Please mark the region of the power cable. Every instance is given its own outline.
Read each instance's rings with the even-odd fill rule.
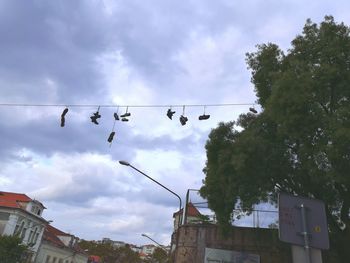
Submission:
[[[108,104],[42,104],[20,103],[0,103],[0,107],[83,107],[81,108],[88,107],[113,108],[118,107],[141,108],[166,108],[170,106],[173,107],[216,107],[239,106],[251,106],[258,105],[255,103],[227,103],[205,104],[163,104],[141,105],[132,105],[126,104],[128,105]]]

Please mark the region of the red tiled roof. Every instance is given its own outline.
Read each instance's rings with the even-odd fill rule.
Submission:
[[[65,246],[63,242],[55,235],[54,231],[50,231],[56,228],[49,225],[47,225],[44,232],[43,239],[52,243],[60,247],[64,247]]]
[[[26,195],[24,194],[17,193],[5,192],[1,191],[0,194],[0,206],[8,207],[13,208],[21,208],[19,202],[27,202],[34,201]]]
[[[58,236],[69,236],[73,237],[73,235],[66,233],[50,225],[47,225],[45,229],[43,239],[59,247],[67,247],[60,239]],[[80,248],[78,244],[74,244],[72,247],[68,247],[71,249],[77,252],[82,254],[86,254],[86,252],[82,249]]]
[[[187,216],[197,216],[201,215],[201,214],[195,206],[194,206],[191,202],[187,204]],[[183,211],[183,209],[180,209],[182,210],[176,212],[176,213],[173,214],[173,218],[174,217],[179,214],[182,215]]]
[[[51,225],[47,225],[47,228],[46,229],[51,233],[57,236],[71,236],[73,235],[64,232],[56,228]]]

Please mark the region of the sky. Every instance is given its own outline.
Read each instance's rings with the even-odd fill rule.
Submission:
[[[88,1],[0,0],[0,191],[23,193],[42,202],[46,208],[43,217],[53,221],[53,226],[87,240],[99,240],[105,237],[138,245],[152,243],[140,235],[144,233],[160,243],[168,246],[173,228],[173,213],[179,209],[179,199],[130,167],[119,165],[118,160],[125,160],[179,195],[184,203],[187,189],[199,189],[205,176],[203,170],[206,159],[205,145],[209,133],[220,122],[234,120],[256,102],[254,88],[250,81],[251,75],[245,61],[245,53],[256,51],[256,45],[271,42],[279,45],[282,50],[287,51],[292,40],[299,34],[308,18],[317,23],[321,22],[325,15],[333,15],[336,21],[350,25],[349,1],[256,0],[235,1],[225,0],[156,0],[144,1],[92,0]],[[113,113],[123,114],[128,110],[131,114],[128,122],[114,121]],[[100,117],[98,126],[91,122],[90,116],[99,109]],[[65,117],[65,127],[60,127],[61,115],[66,106],[69,110]],[[171,120],[165,115],[170,106],[176,112]],[[178,120],[183,113],[189,121],[183,127]],[[60,106],[11,106],[7,104],[56,105]],[[112,130],[115,134],[112,145],[106,141]],[[211,115],[208,120],[197,120],[204,112]],[[215,107],[211,104],[246,104]]]

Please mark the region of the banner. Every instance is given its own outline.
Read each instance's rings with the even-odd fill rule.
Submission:
[[[206,248],[205,251],[205,256],[204,263],[260,263],[260,256],[256,254],[253,254],[249,253],[230,250],[215,249],[211,248]]]

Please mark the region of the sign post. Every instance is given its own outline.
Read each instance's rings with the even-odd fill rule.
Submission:
[[[300,208],[301,214],[302,226],[302,230],[301,234],[304,238],[304,246],[305,250],[306,258],[307,263],[311,263],[310,256],[309,238],[309,234],[307,231],[306,210],[305,212],[306,209],[304,205],[305,204],[301,204]]]
[[[327,224],[324,203],[319,200],[296,196],[280,193],[279,198],[279,236],[280,240],[294,245],[292,250],[294,263],[321,263],[322,261],[320,249],[329,249],[328,227]],[[298,245],[301,249],[298,249]]]

